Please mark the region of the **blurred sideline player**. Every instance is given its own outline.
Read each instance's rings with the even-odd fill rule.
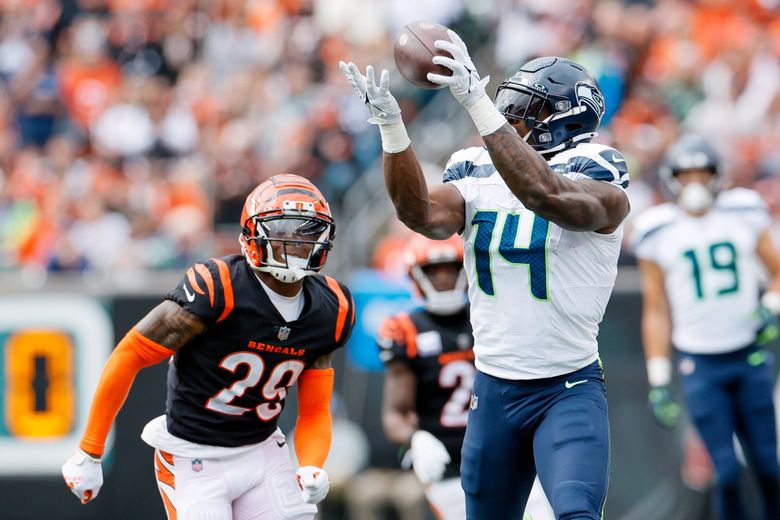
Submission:
[[[780,469],[778,465],[775,414],[773,405],[771,357],[756,344],[757,331],[762,324],[758,308],[761,279],[759,264],[763,264],[771,275],[770,288],[761,301],[767,310],[780,314],[780,257],[770,238],[770,217],[758,193],[740,188],[720,191],[722,177],[717,156],[706,140],[691,134],[680,139],[668,152],[660,176],[675,200],[648,210],[637,219],[633,241],[642,274],[643,304],[642,331],[650,387],[649,402],[659,423],[670,428],[678,422],[679,410],[668,389],[672,374],[671,345],[675,345],[677,366],[690,415],[712,459],[716,473],[715,506],[721,519],[749,518],[739,488],[741,468],[732,440],[736,433],[759,483],[763,519],[780,519]]]
[[[128,392],[139,369],[169,359],[166,414],[149,422],[141,437],[155,449],[154,465],[160,493],[169,519],[249,520],[312,519],[330,486],[323,467],[331,442],[331,417],[329,407],[334,377],[331,361],[333,351],[344,345],[352,330],[355,309],[348,289],[331,277],[316,275],[325,263],[336,230],[329,207],[319,190],[305,178],[288,174],[275,176],[258,186],[247,198],[241,218],[242,232],[239,239],[243,253],[199,263],[188,269],[177,287],[124,337],[107,361],[94,396],[87,425],[78,450],[63,466],[63,478],[83,504],[96,497],[103,482],[100,459],[109,429]],[[288,389],[297,381],[299,393],[295,446],[300,468],[294,472],[284,437],[277,424]]]
[[[433,45],[453,57],[435,56],[431,61],[452,71],[450,76],[427,74],[430,81],[445,86],[470,114],[486,146],[463,149],[452,155],[444,175],[445,184],[429,190],[404,126],[399,105],[389,91],[389,73],[383,70],[378,85],[370,65],[363,76],[354,63],[340,63],[343,72],[370,112],[369,122],[380,125],[386,186],[400,220],[418,233],[440,240],[459,232],[466,243],[464,263],[468,277],[476,372],[462,454],[461,483],[466,495],[467,517],[472,520],[521,519],[536,473],[558,519],[601,519],[607,491],[610,444],[605,384],[597,346],[598,329],[615,281],[624,220],[630,209],[627,196],[628,174],[624,157],[612,147],[590,143],[604,113],[604,99],[594,79],[581,65],[563,58],[545,57],[532,60],[499,87],[494,104],[483,89],[489,78],[481,79],[461,38],[448,30],[449,40],[437,40]]]
[[[444,241],[435,241],[416,234],[407,248],[406,260],[415,289],[423,299],[423,307],[408,314],[402,313],[387,319],[380,328],[378,339],[381,358],[386,366],[383,406],[383,425],[388,438],[399,445],[406,447],[415,473],[425,488],[425,494],[437,518],[444,520],[464,520],[466,516],[464,492],[460,484],[460,453],[465,433],[472,387],[475,374],[472,331],[469,319],[466,276],[463,266],[463,244],[459,237],[453,236]],[[526,520],[546,520],[555,518],[537,480],[526,508]]]

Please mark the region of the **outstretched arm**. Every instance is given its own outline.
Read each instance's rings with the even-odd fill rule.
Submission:
[[[437,187],[429,192],[421,166],[413,150],[401,117],[400,107],[389,91],[389,74],[387,70],[382,71],[379,84],[375,83],[374,67],[367,66],[365,77],[354,63],[341,62],[340,68],[359,97],[366,105],[372,117],[368,121],[379,126],[384,153],[383,160],[385,183],[399,219],[409,228],[430,238],[437,239],[446,239],[463,228],[465,220],[465,203],[457,189],[448,185]]]
[[[573,181],[552,171],[544,157],[528,145],[497,109],[484,90],[488,78],[481,79],[469,55],[465,45],[455,32],[448,31],[451,41],[441,40],[435,42],[435,46],[450,53],[453,57],[435,56],[432,61],[453,71],[451,76],[428,74],[428,80],[449,87],[454,97],[467,109],[483,138],[495,167],[509,188],[528,209],[566,229],[578,231],[594,231],[609,233],[615,230],[627,215],[629,210],[628,198],[620,189],[603,182],[587,180]]]
[[[493,133],[482,136],[495,166],[509,188],[523,203],[526,208],[566,229],[578,231],[597,231],[609,234],[616,229],[627,215],[629,210],[628,198],[622,190],[605,182],[589,180],[574,181],[553,172],[544,158],[522,139],[514,128],[507,123]]]

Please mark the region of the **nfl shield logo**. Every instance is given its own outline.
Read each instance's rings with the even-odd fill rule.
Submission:
[[[193,471],[196,472],[200,472],[203,468],[203,464],[201,459],[192,459],[191,466]]]
[[[281,326],[283,327],[280,327],[277,335],[278,339],[282,341],[286,340],[289,336],[291,330],[290,328],[286,326]]]
[[[472,410],[476,410],[478,407],[478,396],[477,396],[473,394],[471,396],[469,408]]]

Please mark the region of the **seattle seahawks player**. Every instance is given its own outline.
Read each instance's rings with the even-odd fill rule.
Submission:
[[[642,331],[650,390],[649,398],[652,411],[662,426],[675,426],[680,407],[671,399],[668,387],[672,376],[671,344],[676,348],[676,363],[690,415],[711,456],[717,476],[715,506],[721,519],[748,518],[739,491],[741,469],[732,439],[736,433],[755,470],[761,491],[764,518],[780,518],[780,471],[778,467],[775,417],[772,399],[772,373],[769,356],[756,345],[756,331],[761,324],[757,310],[761,274],[757,266],[762,263],[772,276],[770,290],[761,298],[765,308],[780,313],[780,256],[772,243],[769,230],[770,218],[758,193],[741,188],[719,191],[722,179],[718,158],[710,145],[699,136],[689,135],[679,140],[668,152],[660,174],[674,201],[650,209],[638,217],[632,239],[642,273],[643,303]]]
[[[84,504],[97,497],[103,482],[101,459],[107,434],[140,369],[164,361],[169,361],[166,413],[148,423],[141,436],[154,449],[154,470],[168,520],[249,520],[312,519],[330,487],[323,465],[330,449],[332,423],[329,406],[335,377],[331,361],[335,350],[345,345],[354,324],[354,304],[347,288],[335,279],[318,274],[324,265],[335,234],[335,223],[323,194],[307,179],[290,173],[271,177],[248,194],[241,217],[240,253],[197,263],[188,269],[174,289],[121,340],[106,363],[94,395],[87,426],[77,452],[61,467],[65,483]],[[301,468],[293,470],[283,432],[276,426],[290,386],[298,384],[298,417],[295,430],[295,448]]]
[[[434,45],[453,57],[435,56],[432,61],[453,71],[451,76],[429,74],[428,80],[447,87],[470,114],[486,146],[458,151],[451,157],[444,174],[445,184],[428,190],[418,161],[410,145],[397,102],[388,91],[389,73],[383,70],[377,86],[372,66],[362,75],[354,63],[339,65],[371,113],[370,122],[380,125],[386,186],[400,219],[412,229],[431,238],[444,239],[457,232],[464,238],[477,370],[462,453],[461,476],[469,519],[521,518],[536,473],[558,519],[595,519],[602,517],[609,470],[609,433],[605,387],[596,341],[599,326],[616,277],[623,221],[630,209],[625,189],[629,181],[624,157],[615,149],[591,143],[604,111],[603,97],[593,77],[579,64],[559,57],[542,57],[529,62],[500,86],[494,104],[484,91],[488,78],[480,78],[459,35],[449,30],[449,40],[437,40]]]
[[[464,249],[461,239],[454,235],[445,241],[436,241],[416,234],[410,241],[405,254],[410,276],[417,293],[422,297],[423,307],[387,318],[380,327],[377,339],[381,358],[386,365],[383,400],[383,427],[388,438],[405,448],[415,473],[425,488],[425,495],[438,520],[466,520],[465,497],[460,482],[460,453],[465,433],[471,393],[475,373],[472,330],[469,320],[466,274],[463,268]],[[536,479],[522,520],[550,520],[554,517],[547,498]]]

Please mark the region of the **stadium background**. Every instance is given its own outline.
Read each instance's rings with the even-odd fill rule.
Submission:
[[[663,200],[656,171],[664,148],[680,133],[691,130],[706,134],[722,153],[731,183],[760,190],[774,217],[773,231],[780,244],[780,5],[777,0],[425,0],[0,0],[0,483],[0,519],[162,518],[162,508],[152,478],[151,450],[137,437],[144,423],[164,409],[164,366],[142,372],[119,419],[100,497],[87,507],[80,506],[57,477],[60,465],[77,443],[98,368],[120,336],[175,284],[182,269],[197,259],[236,252],[240,208],[249,189],[274,173],[293,172],[308,177],[322,189],[333,206],[338,222],[336,245],[327,270],[352,285],[362,315],[348,350],[338,357],[337,435],[328,469],[335,481],[322,518],[357,518],[344,510],[388,490],[362,487],[383,468],[392,473],[397,468],[396,453],[380,431],[379,408],[382,378],[371,336],[380,317],[410,304],[399,254],[408,232],[396,221],[382,186],[378,132],[365,122],[366,111],[337,70],[339,58],[389,68],[417,152],[435,183],[450,152],[480,140],[467,116],[446,92],[417,90],[398,76],[392,63],[392,39],[399,26],[416,19],[434,20],[451,26],[467,41],[481,72],[492,76],[491,89],[529,57],[547,54],[568,56],[583,63],[598,77],[608,106],[598,141],[618,147],[630,162],[632,214]],[[703,488],[709,471],[682,428],[669,433],[654,425],[645,406],[646,385],[639,336],[640,301],[633,259],[627,251],[599,340],[607,374],[614,449],[607,517],[631,520],[707,518]],[[282,423],[289,432],[294,418],[294,394]]]

